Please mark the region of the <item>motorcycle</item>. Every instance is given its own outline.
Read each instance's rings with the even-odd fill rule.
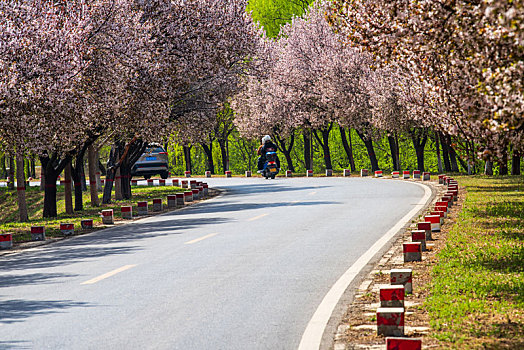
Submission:
[[[277,156],[276,152],[271,151],[266,153],[266,161],[262,170],[258,172],[260,172],[267,180],[270,176],[272,180],[276,178],[275,177],[278,173],[279,172],[279,168],[277,166]]]

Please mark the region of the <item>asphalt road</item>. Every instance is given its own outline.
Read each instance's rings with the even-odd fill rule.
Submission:
[[[341,275],[377,240],[414,207],[424,195],[424,188],[398,180],[347,178],[297,178],[269,180],[258,178],[207,179],[210,186],[226,189],[225,195],[194,207],[142,220],[132,224],[78,237],[18,254],[0,257],[0,349],[292,349],[297,348],[307,324],[325,295]]]

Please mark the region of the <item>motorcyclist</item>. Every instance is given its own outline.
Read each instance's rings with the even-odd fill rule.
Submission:
[[[262,139],[262,143],[259,147],[257,151],[257,153],[260,157],[258,159],[258,171],[263,170],[265,162],[266,162],[266,153],[269,152],[276,152],[278,149],[277,145],[275,144],[271,141],[271,137],[269,135],[265,135]],[[280,168],[280,161],[278,157],[279,156],[276,157],[277,167]]]

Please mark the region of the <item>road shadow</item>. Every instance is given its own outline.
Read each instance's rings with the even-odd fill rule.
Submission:
[[[276,208],[280,207],[282,208],[292,206],[314,206],[338,204],[342,204],[341,202],[331,201],[310,201],[308,202],[281,202],[259,203],[254,203],[232,202],[223,203],[217,202],[207,203],[204,205],[188,209],[187,212],[192,214],[209,213],[217,213],[232,212],[244,210],[252,210],[268,208]]]
[[[33,349],[32,342],[28,341],[0,341],[0,350],[21,349],[19,350],[28,349]]]
[[[70,300],[57,301],[49,300],[29,300],[16,299],[12,300],[5,300],[0,303],[0,324],[9,324],[19,322],[21,322],[26,319],[38,315],[43,315],[61,312],[64,310],[76,307],[90,307],[90,303],[72,301]]]
[[[0,288],[12,287],[24,285],[43,284],[47,284],[56,283],[56,280],[62,278],[71,278],[79,275],[73,274],[51,273],[46,274],[42,273],[33,273],[35,274],[17,275],[6,275],[0,276]]]

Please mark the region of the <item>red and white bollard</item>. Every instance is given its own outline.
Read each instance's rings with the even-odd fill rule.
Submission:
[[[60,223],[60,230],[62,234],[66,236],[75,234],[74,233],[74,224],[72,223]]]
[[[147,182],[147,186],[154,186],[154,180],[152,179],[148,179]]]
[[[381,307],[404,307],[404,301],[405,293],[404,286],[400,285],[392,285],[388,286],[381,287],[379,292],[380,300]]]
[[[403,250],[404,262],[421,261],[422,261],[422,254],[421,243],[419,242],[406,242],[408,243],[403,243]]]
[[[412,230],[411,233],[412,242],[419,242],[421,245],[421,249],[422,251],[426,251],[427,250],[426,243],[426,231],[424,230]]]
[[[440,211],[444,213],[443,217],[446,218],[447,218],[447,212],[448,208],[447,205],[435,205],[435,211]]]
[[[158,212],[158,211],[162,211],[162,199],[160,198],[155,198],[157,199],[153,199],[153,211]]]
[[[382,170],[379,170],[375,171],[375,177],[383,177],[383,172]]]
[[[133,213],[132,206],[121,206],[121,217],[124,219],[133,219]]]
[[[331,177],[333,174],[333,170],[331,169],[326,169],[326,177]]]
[[[159,186],[165,186],[166,184],[166,183],[165,179],[159,179]]]
[[[411,175],[410,172],[411,171],[403,171],[403,179],[409,179]]]
[[[400,176],[400,172],[398,171],[393,171],[391,175],[392,178],[399,178]]]
[[[413,179],[420,179],[421,177],[421,171],[419,170],[414,170],[413,173]]]
[[[102,213],[102,223],[105,224],[111,225],[115,223],[114,222],[113,209],[105,209],[107,210],[102,210],[101,215]]]
[[[293,171],[287,170],[285,174],[287,178],[288,177],[292,177],[292,172]]]
[[[199,194],[199,190],[195,188],[195,189],[190,190],[192,191],[193,199],[195,200],[199,200],[200,198]]]
[[[193,192],[191,191],[185,191],[184,194],[184,200],[187,204],[187,202],[192,202],[193,200]]]
[[[351,170],[349,169],[344,169],[343,172],[343,176],[345,177],[349,177],[351,174]]]
[[[192,177],[191,176],[191,172],[189,171],[185,171],[184,174],[186,178]]]
[[[386,350],[422,350],[422,340],[416,338],[394,337],[386,337]]]
[[[211,175],[211,171],[205,171],[205,177],[207,178],[211,178],[212,174]]]
[[[444,179],[446,175],[444,174],[440,174],[442,175],[438,175],[439,183],[440,184],[444,184]]]
[[[140,201],[138,202],[137,203],[137,214],[140,215],[148,215],[148,202],[146,201]]]
[[[12,248],[13,244],[12,238],[12,234],[8,233],[6,234],[0,234],[0,249],[8,249]]]
[[[93,227],[93,219],[83,219],[85,220],[81,220],[81,225],[82,229],[86,230],[87,229],[92,229]]]
[[[32,226],[31,229],[31,239],[34,241],[43,241],[46,239],[45,234],[45,227],[43,226]]]
[[[172,186],[174,186],[179,187],[180,185],[179,180],[177,179],[172,179]]]
[[[392,269],[390,272],[390,284],[393,285],[400,285],[404,286],[405,293],[410,294],[411,294],[413,290],[412,279],[412,269]]]
[[[426,239],[426,241],[434,240],[432,239],[431,230],[431,223],[429,222],[419,222],[417,225],[417,229],[420,230],[424,230]]]
[[[182,180],[181,183],[181,187],[184,188],[188,188],[189,184],[190,183],[186,180]]]
[[[431,177],[431,173],[429,172],[424,172],[423,175],[423,181],[430,181]]]
[[[453,203],[453,196],[451,195],[448,196],[446,195],[441,198],[442,203],[443,202],[447,202],[448,209],[449,208],[451,208]]]
[[[185,203],[184,198],[184,193],[182,192],[175,194],[176,198],[176,206],[180,206],[180,207],[184,206]]]
[[[250,171],[246,171],[245,174],[246,177],[252,177],[252,172]]]
[[[138,180],[131,180],[131,186],[137,186],[138,184]]]
[[[404,308],[377,308],[377,334],[387,336],[404,336]]]
[[[308,178],[309,177],[313,177],[313,170],[307,170],[306,174]]]
[[[425,221],[431,223],[431,230],[434,232],[440,232],[441,228],[440,217],[440,215],[425,215],[424,218]]]
[[[187,188],[195,189],[197,185],[197,181],[195,180],[190,180],[189,185],[189,187]]]
[[[360,173],[361,177],[364,177],[369,175],[368,170],[369,169],[361,169]]]
[[[168,195],[167,198],[167,202],[168,208],[176,208],[177,205],[176,200],[176,195]]]
[[[225,174],[226,178],[231,178],[232,176],[232,172],[230,171],[226,171]]]
[[[432,215],[438,215],[440,218],[440,224],[443,225],[444,221],[444,212],[435,210],[434,210],[429,213]]]
[[[209,193],[208,188],[209,190],[209,188],[208,184],[204,183],[202,184],[204,196],[207,197]]]

